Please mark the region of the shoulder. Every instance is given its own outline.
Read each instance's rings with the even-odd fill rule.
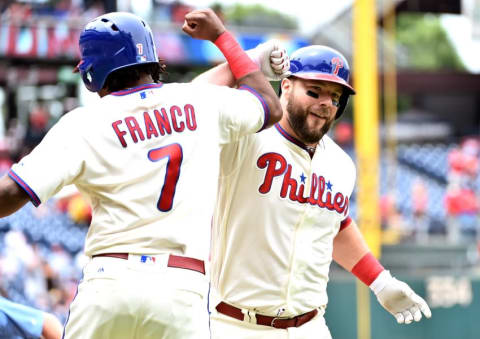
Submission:
[[[166,91],[176,90],[183,89],[181,90],[191,91],[195,93],[199,91],[203,91],[207,92],[211,91],[220,90],[224,87],[227,88],[224,86],[220,86],[212,84],[199,82],[193,82],[183,83],[173,82],[175,83],[170,83],[162,85],[162,89]]]
[[[351,157],[337,144],[327,135],[322,138],[321,142],[329,153],[331,157],[333,157],[335,162],[340,164],[344,166],[350,170],[355,171],[356,169],[355,164]]]

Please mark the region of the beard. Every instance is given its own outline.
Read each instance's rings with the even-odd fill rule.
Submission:
[[[324,135],[328,132],[330,128],[333,123],[334,119],[330,120],[326,120],[322,127],[320,129],[310,128],[307,123],[308,112],[303,108],[299,105],[295,105],[295,100],[290,100],[287,105],[288,121],[295,132],[302,142],[306,144],[318,143]]]

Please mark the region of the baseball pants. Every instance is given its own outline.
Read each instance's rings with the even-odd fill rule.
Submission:
[[[151,339],[210,339],[209,318],[207,306],[208,280],[204,274],[191,270],[167,266],[168,254],[158,256],[152,261],[143,262],[136,256],[129,256],[128,260],[106,257],[95,257],[84,267],[84,276],[78,287],[77,295],[70,305],[70,313],[65,326],[64,339],[130,339],[134,338]]]
[[[299,327],[290,327],[286,329],[278,329],[273,327],[255,324],[233,318],[220,313],[213,308],[211,316],[211,329],[212,339],[301,339],[332,339],[330,332],[325,322],[324,316],[324,310],[319,310],[319,313],[312,319]]]

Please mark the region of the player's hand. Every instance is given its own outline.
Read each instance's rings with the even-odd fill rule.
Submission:
[[[418,295],[405,283],[396,279],[390,275],[389,271],[386,270],[382,272],[370,286],[370,287],[377,297],[380,304],[389,312],[394,316],[399,324],[409,324],[413,321],[420,321],[423,313],[427,319],[431,317],[431,310],[423,298]]]
[[[278,40],[273,39],[258,45],[258,46],[253,49],[247,50],[246,52],[250,59],[255,62],[265,76],[270,81],[278,81],[290,75],[289,69],[290,67],[290,61],[286,50]]]
[[[200,10],[194,10],[190,12],[185,15],[185,20],[183,25],[182,30],[193,38],[204,40],[208,40],[213,42],[226,30],[222,22],[214,12],[213,10],[209,9],[202,9]]]

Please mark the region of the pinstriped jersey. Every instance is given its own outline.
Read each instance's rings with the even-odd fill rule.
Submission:
[[[85,244],[86,255],[117,252],[152,254],[170,252],[206,260],[210,249],[211,220],[217,189],[220,146],[261,129],[268,113],[262,98],[249,87],[240,90],[205,84],[149,84],[114,93],[99,99],[95,105],[78,108],[64,115],[32,152],[11,168],[9,175],[27,191],[35,205],[45,201],[66,185],[73,183],[92,205],[92,218]]]
[[[212,252],[212,282],[220,299],[235,306],[252,310],[258,313],[273,316],[294,316],[310,311],[327,303],[326,289],[329,269],[332,258],[333,240],[341,225],[350,221],[348,214],[349,201],[356,175],[355,165],[349,156],[325,134],[311,158],[304,144],[292,137],[277,123],[274,128],[241,138],[237,142],[222,146],[221,173],[217,206],[214,220]]]

